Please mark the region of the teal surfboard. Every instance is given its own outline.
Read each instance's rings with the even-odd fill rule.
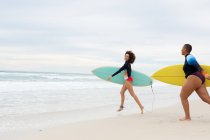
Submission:
[[[109,76],[116,72],[119,68],[117,67],[99,67],[101,68],[97,68],[93,70],[92,69],[92,73],[98,77],[104,80],[115,83],[120,84],[124,84],[125,80],[124,79],[124,71],[123,71],[117,75],[113,77],[112,78],[110,81],[108,79]],[[138,72],[134,70],[133,69],[131,75],[133,78],[133,86],[148,86],[152,85],[153,82],[151,78],[148,76],[140,72]]]

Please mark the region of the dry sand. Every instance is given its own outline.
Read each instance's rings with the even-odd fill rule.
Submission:
[[[24,134],[11,138],[15,140],[119,140],[126,140],[130,139],[135,140],[167,140],[199,140],[197,139],[205,140],[210,139],[210,105],[206,104],[201,101],[195,101],[190,103],[191,109],[192,121],[188,122],[182,122],[178,121],[179,117],[182,117],[183,115],[181,104],[174,105],[169,107],[156,110],[152,113],[145,113],[144,115],[138,114],[127,116],[118,114],[118,117],[83,122],[67,124],[63,126],[60,126],[43,130],[38,132],[33,132]]]

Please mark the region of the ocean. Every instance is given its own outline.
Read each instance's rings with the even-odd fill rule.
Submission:
[[[119,94],[121,85],[110,83],[100,79],[91,74],[73,73],[53,73],[31,72],[16,72],[0,71],[0,133],[15,131],[19,131],[27,129],[39,130],[44,128],[67,123],[110,117],[121,115],[127,115],[140,112],[132,97],[126,92],[125,111],[118,113],[115,111],[119,108],[120,96]],[[155,81],[153,86],[154,96],[150,87],[134,87],[135,92],[142,102],[145,107],[145,112],[150,112],[154,109],[171,105],[179,102],[179,95],[180,87],[171,86]]]

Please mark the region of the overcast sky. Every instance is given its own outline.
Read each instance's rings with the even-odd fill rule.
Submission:
[[[89,73],[93,69],[100,66],[121,66],[123,63],[123,57],[126,50],[131,50],[137,55],[136,63],[134,63],[133,68],[140,71],[148,73],[153,73],[159,68],[168,65],[183,63],[183,56],[180,55],[180,51],[184,43],[190,43],[193,47],[193,53],[201,64],[210,64],[209,60],[210,48],[210,0],[175,0],[171,1],[167,0],[0,0],[0,70],[37,71],[62,72],[82,72]]]

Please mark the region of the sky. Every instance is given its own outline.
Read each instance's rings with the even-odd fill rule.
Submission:
[[[92,69],[102,66],[121,66],[124,62],[123,58],[126,51],[131,49],[136,55],[136,60],[132,67],[137,70],[148,73],[152,73],[162,67],[170,65],[183,63],[184,59],[180,54],[181,48],[186,42],[193,46],[193,53],[201,64],[210,64],[209,60],[210,48],[210,0],[146,0],[40,0],[0,0],[0,70],[21,71],[61,72],[90,73]]]

